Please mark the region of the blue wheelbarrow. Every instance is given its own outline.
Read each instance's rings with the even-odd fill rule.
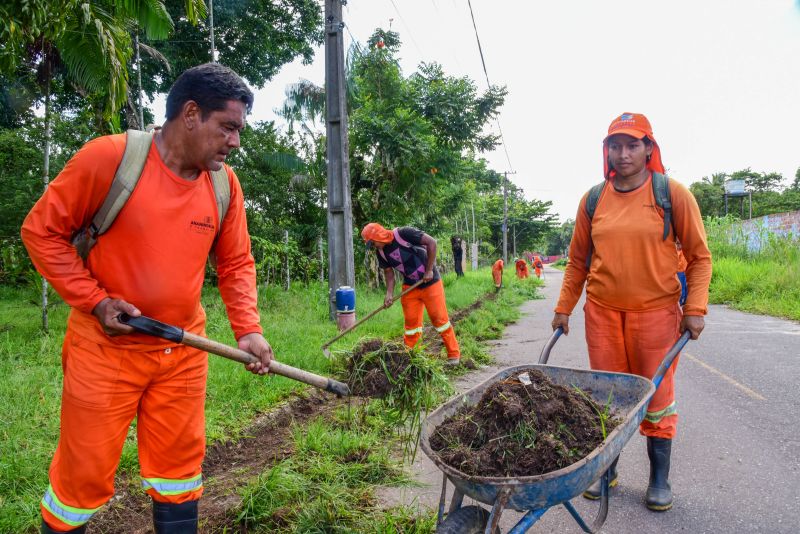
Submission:
[[[676,356],[689,340],[691,334],[686,330],[665,356],[652,381],[636,375],[576,369],[546,365],[551,348],[563,332],[560,328],[555,331],[542,351],[538,364],[518,366],[504,369],[481,384],[449,401],[430,414],[424,422],[421,433],[421,447],[444,474],[438,512],[436,532],[440,534],[497,533],[500,519],[505,508],[525,513],[508,534],[523,534],[551,507],[563,504],[584,532],[598,532],[605,521],[608,512],[609,468],[643,420],[648,403]],[[539,370],[555,383],[570,387],[575,385],[587,392],[599,404],[605,404],[611,395],[611,410],[622,421],[595,450],[587,456],[565,468],[540,475],[516,477],[484,477],[468,475],[442,462],[430,446],[430,437],[437,427],[464,406],[477,404],[489,386],[520,371]],[[599,478],[601,482],[600,508],[591,526],[584,520],[570,502]],[[448,481],[453,484],[454,489],[446,519],[444,512]],[[461,506],[465,496],[491,507],[490,511],[480,506]]]

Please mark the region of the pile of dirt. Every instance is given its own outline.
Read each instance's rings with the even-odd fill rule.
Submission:
[[[534,476],[563,468],[586,456],[604,440],[599,413],[605,413],[605,407],[599,406],[578,390],[555,384],[539,370],[526,371],[530,384],[523,384],[518,373],[490,386],[477,404],[465,407],[442,423],[430,436],[430,446],[445,463],[469,475],[503,477]],[[613,416],[605,420],[605,429],[608,434],[619,422]]]
[[[347,361],[347,382],[352,394],[356,396],[374,398],[384,398],[394,387],[389,377],[402,377],[411,364],[411,355],[406,347],[402,343],[386,342],[381,339],[369,339],[359,344]]]

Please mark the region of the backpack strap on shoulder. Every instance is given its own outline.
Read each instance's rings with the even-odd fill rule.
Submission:
[[[662,240],[666,240],[669,235],[670,227],[673,227],[673,234],[676,235],[674,229],[673,224],[671,198],[669,187],[669,179],[667,176],[654,172],[652,176],[652,185],[655,201],[657,206],[661,207],[664,213],[664,224]]]
[[[124,153],[112,182],[110,189],[102,205],[93,218],[88,228],[82,229],[76,236],[73,242],[81,258],[85,260],[88,256],[90,250],[96,244],[97,238],[108,230],[132,193],[139,179],[144,167],[152,144],[153,134],[132,129],[127,131],[125,149]]]
[[[401,237],[399,232],[399,228],[395,228],[392,232],[395,240],[399,245],[405,248],[413,248],[413,246],[406,240]]]
[[[221,231],[222,223],[230,205],[230,201],[231,193],[228,173],[224,165],[221,169],[214,171],[210,171],[211,179],[217,205],[219,219],[218,224],[217,235]]]
[[[590,243],[585,264],[587,272],[589,270],[591,263],[593,248],[593,244],[591,240],[591,223],[602,193],[608,181],[604,180],[603,182],[594,186],[589,190],[585,207],[590,225],[589,232]]]

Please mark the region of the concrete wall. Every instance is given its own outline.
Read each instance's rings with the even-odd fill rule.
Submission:
[[[773,214],[740,222],[741,236],[734,235],[734,239],[745,238],[748,248],[753,251],[760,250],[769,233],[783,237],[790,236],[800,240],[800,211],[794,211],[785,213]]]

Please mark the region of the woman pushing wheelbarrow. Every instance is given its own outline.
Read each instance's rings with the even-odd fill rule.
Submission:
[[[624,113],[612,121],[603,143],[604,181],[587,192],[580,201],[564,279],[552,324],[554,330],[561,327],[566,335],[569,331],[569,316],[586,286],[585,331],[591,368],[595,370],[630,373],[652,379],[662,359],[680,332],[689,331],[692,339],[697,339],[704,327],[711,273],[711,258],[699,208],[692,194],[682,185],[666,177],[660,149],[645,115]],[[668,479],[672,440],[676,433],[678,414],[674,398],[674,375],[677,362],[668,370],[650,402],[639,430],[647,439],[650,474],[645,504],[650,510],[663,511],[672,508],[673,497]],[[675,252],[676,238],[681,243],[687,263],[686,272],[688,295],[682,311],[679,304],[681,284],[677,277],[678,261]],[[599,479],[582,494],[587,498],[600,499],[601,489]],[[610,467],[609,486],[617,485],[616,458]]]

